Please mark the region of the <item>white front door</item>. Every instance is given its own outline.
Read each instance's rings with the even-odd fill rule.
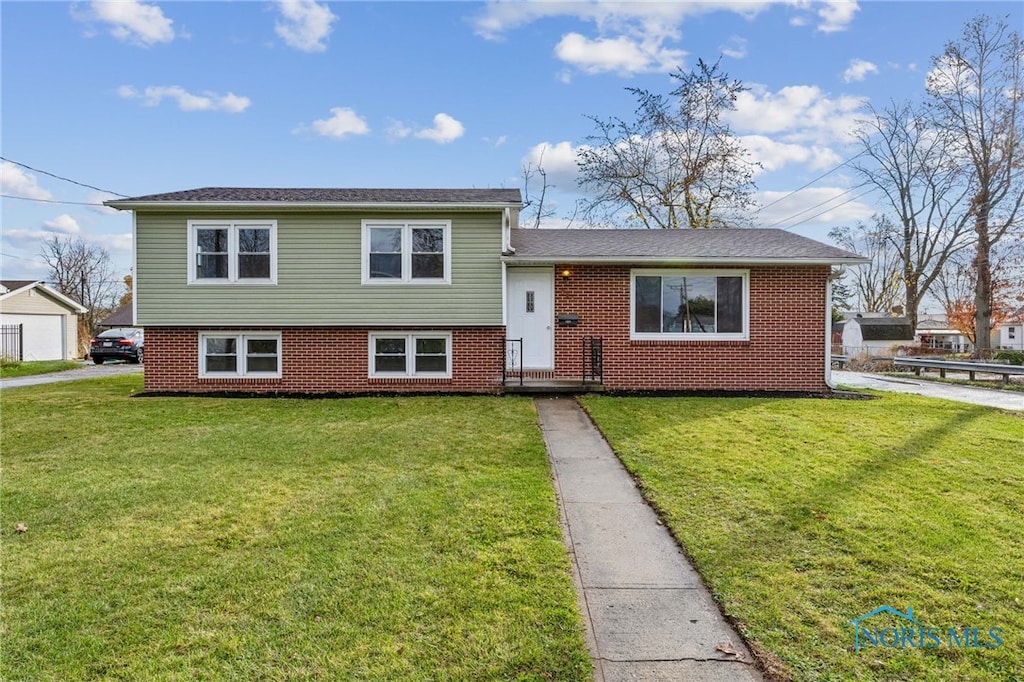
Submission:
[[[553,369],[553,349],[554,343],[553,320],[553,270],[549,268],[528,268],[510,267],[507,271],[507,328],[506,335],[508,339],[522,339],[522,369]],[[519,366],[518,358],[514,360],[507,354],[507,358],[510,368]],[[515,348],[518,352],[517,344],[510,344],[510,348]]]

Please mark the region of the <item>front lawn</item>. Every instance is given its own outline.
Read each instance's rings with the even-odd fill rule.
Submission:
[[[335,400],[132,398],[142,379],[134,375],[3,391],[3,607],[0,679],[333,680],[584,680],[590,672],[543,443],[529,399],[434,397]]]
[[[906,395],[886,394],[877,400],[640,399],[587,396],[582,402],[665,519],[726,611],[775,670],[796,680],[1024,680],[1024,416],[987,408]],[[892,645],[901,636],[906,648],[877,646],[861,637],[862,650],[856,651],[852,620],[885,604],[904,613],[910,607],[921,626],[884,614],[863,622]],[[976,641],[976,647],[949,646],[949,628],[955,628],[962,641]],[[935,628],[941,646],[935,646],[926,629]],[[978,628],[977,640],[964,635],[964,628]]]
[[[22,362],[5,360],[0,360],[0,378],[10,378],[42,374],[64,371],[83,367],[82,362],[57,360],[49,361],[36,361]]]

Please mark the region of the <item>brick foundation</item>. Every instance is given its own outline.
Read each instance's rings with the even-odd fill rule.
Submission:
[[[630,340],[630,266],[561,264],[555,266],[555,314],[578,313],[579,327],[555,327],[555,373],[562,378],[580,378],[582,366],[581,341],[586,335],[604,338],[604,387],[611,391],[769,391],[824,392],[828,390],[824,377],[826,283],[830,267],[750,267],[750,328],[748,341],[668,341]],[[557,274],[567,269],[573,274],[566,280]]]
[[[429,328],[430,331],[446,331],[452,334],[452,378],[368,378],[368,328],[245,328],[246,331],[280,331],[282,378],[199,378],[199,331],[231,331],[226,329],[147,327],[146,335],[145,390],[155,392],[217,392],[310,394],[331,393],[383,393],[438,392],[497,393],[500,388],[504,327]],[[388,330],[407,334],[416,328],[405,328]]]

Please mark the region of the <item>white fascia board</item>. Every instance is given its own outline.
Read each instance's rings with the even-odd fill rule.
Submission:
[[[560,263],[629,264],[711,265],[739,265],[743,266],[758,265],[856,265],[870,263],[870,259],[858,258],[815,259],[811,258],[725,258],[703,257],[689,258],[656,256],[616,257],[587,256],[589,257],[567,256],[537,257],[503,256],[502,260],[510,265],[548,265]]]
[[[311,211],[337,211],[341,210],[364,211],[402,211],[417,210],[462,211],[501,210],[518,207],[522,204],[504,202],[467,204],[463,203],[424,202],[408,203],[299,202],[277,201],[229,202],[191,201],[137,201],[111,200],[103,203],[107,206],[122,210],[183,210],[198,211],[202,210],[217,211],[279,210],[284,209]]]
[[[18,294],[37,288],[46,296],[53,299],[78,314],[88,313],[88,309],[72,299],[47,286],[41,280],[8,292],[0,296],[0,300],[4,300]]]

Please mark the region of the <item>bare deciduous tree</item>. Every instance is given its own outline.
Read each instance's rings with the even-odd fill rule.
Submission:
[[[852,227],[835,227],[829,233],[829,238],[840,247],[871,258],[871,262],[851,270],[849,275],[852,281],[853,293],[857,300],[858,307],[864,312],[880,312],[889,313],[902,304],[901,261],[889,237],[893,228],[891,221],[883,216],[874,215],[871,226],[861,222]]]
[[[543,165],[544,154],[546,150],[542,149],[535,165],[531,160],[525,164],[522,169],[524,192],[524,197],[521,223],[523,227],[539,228],[543,220],[554,215],[555,211],[546,204],[548,190],[552,188],[547,179],[547,173]],[[541,184],[539,195],[531,194],[531,184],[538,176]]]
[[[736,96],[745,89],[739,81],[732,80],[715,65],[699,61],[696,70],[671,74],[679,85],[666,96],[635,88],[627,88],[637,99],[636,121],[590,117],[596,129],[579,152],[579,186],[591,196],[584,205],[584,216],[591,222],[639,225],[648,228],[700,228],[725,226],[746,220],[743,213],[753,207],[753,175],[757,166],[732,134],[722,114],[735,108]]]
[[[88,312],[79,317],[84,344],[88,342],[88,337],[95,333],[100,319],[110,311],[118,297],[117,284],[120,280],[115,276],[108,251],[97,245],[87,243],[80,237],[53,235],[43,239],[40,255],[49,267],[48,280],[57,290],[86,307]]]
[[[886,224],[884,235],[898,254],[907,315],[916,329],[919,306],[952,255],[969,245],[971,233],[968,212],[970,189],[962,182],[962,174],[951,153],[952,144],[947,131],[930,126],[929,119],[909,103],[894,103],[880,111],[872,109],[871,116],[857,132],[866,161],[854,165],[867,182],[880,189],[896,220]]]
[[[959,40],[949,42],[941,54],[934,58],[927,84],[937,122],[949,131],[968,172],[971,191],[971,215],[976,238],[972,267],[975,274],[974,300],[976,339],[976,356],[981,357],[989,350],[993,295],[992,250],[1008,232],[1020,228],[1020,211],[1024,195],[1024,174],[1020,171],[1024,149],[1024,49],[1020,34],[1003,22],[981,15],[967,23]]]

